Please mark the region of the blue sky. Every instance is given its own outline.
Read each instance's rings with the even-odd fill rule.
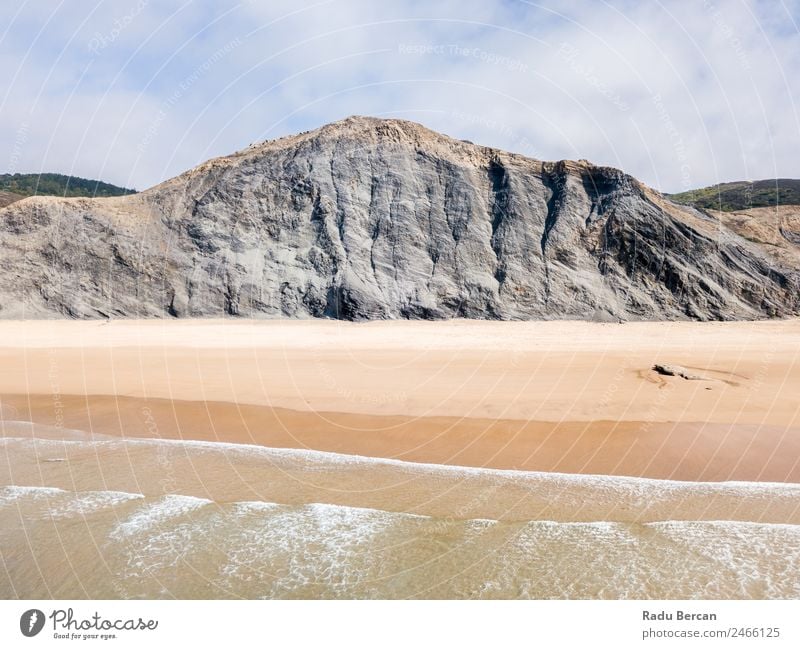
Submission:
[[[0,11],[0,172],[58,171],[143,189],[216,155],[228,154],[255,141],[309,129],[354,113],[412,119],[447,134],[549,160],[582,158],[620,168],[667,192],[743,178],[800,177],[800,5],[797,1],[703,0],[652,2],[435,0],[431,1],[292,0],[256,1],[121,0],[109,1],[5,0]]]

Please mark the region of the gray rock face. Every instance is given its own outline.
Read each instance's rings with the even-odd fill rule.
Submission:
[[[329,317],[355,320],[388,318],[605,319],[747,319],[793,315],[800,311],[800,248],[789,240],[780,250],[748,240],[716,218],[672,203],[622,172],[581,162],[547,163],[449,138],[409,122],[353,117],[304,134],[255,145],[232,156],[213,160],[138,195],[103,199],[28,198],[0,210],[0,317],[119,317],[194,316]]]

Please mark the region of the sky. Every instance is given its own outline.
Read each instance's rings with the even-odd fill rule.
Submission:
[[[800,176],[800,0],[711,0],[641,1],[563,0],[542,3],[519,0],[243,0],[239,2],[187,0],[4,0],[0,9],[0,173],[60,172],[143,190],[215,156],[231,153],[257,141],[311,129],[353,114],[410,119],[452,136],[546,160],[584,159],[622,169],[661,191],[672,192],[737,180]]]

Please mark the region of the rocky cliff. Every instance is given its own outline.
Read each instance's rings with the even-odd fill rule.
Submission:
[[[794,315],[800,312],[800,219],[795,211],[774,219],[774,242],[746,236],[748,231],[712,214],[676,205],[622,172],[581,161],[543,162],[443,136],[411,122],[354,117],[303,134],[258,144],[228,157],[213,160],[137,195],[96,199],[35,197],[18,201],[0,210],[0,317],[124,317],[191,316],[328,317],[348,319],[409,318],[746,319]]]

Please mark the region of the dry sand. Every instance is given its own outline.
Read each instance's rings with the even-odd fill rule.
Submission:
[[[642,323],[604,324],[569,322],[383,322],[360,324],[329,321],[290,321],[206,320],[202,321],[0,322],[0,416],[5,421],[26,421],[106,435],[227,441],[468,466],[699,480],[800,481],[800,321],[741,323]],[[681,365],[707,380],[662,376],[652,370],[654,363]]]

